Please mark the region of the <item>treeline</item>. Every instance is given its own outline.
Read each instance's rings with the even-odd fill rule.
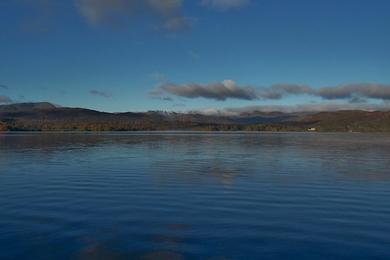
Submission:
[[[137,120],[100,122],[96,121],[72,121],[50,120],[17,120],[8,122],[0,122],[0,131],[91,131],[153,131],[176,130],[209,131],[268,131],[277,132],[300,131],[306,131],[310,130],[320,132],[390,132],[390,121],[380,123],[376,122],[323,122],[319,121],[313,122],[291,122],[259,124],[215,124],[180,121],[157,121],[159,122]]]
[[[301,123],[299,124],[291,122],[292,123],[278,124],[229,124],[207,125],[199,126],[195,128],[194,129],[194,130],[205,131],[270,131],[274,132],[295,131],[305,131],[308,129],[306,125],[307,124]]]
[[[200,124],[194,123],[176,121],[178,122],[155,122],[138,120],[116,121],[77,121],[71,120],[67,121],[59,120],[14,120],[7,122],[2,128],[0,124],[0,130],[3,131],[7,130],[14,131],[145,131],[168,130],[185,130],[199,127]]]

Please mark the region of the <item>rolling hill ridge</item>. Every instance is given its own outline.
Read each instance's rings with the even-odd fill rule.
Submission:
[[[351,111],[290,113],[274,112],[263,112],[259,111],[232,116],[224,115],[206,115],[199,113],[183,113],[156,111],[152,111],[140,113],[127,112],[123,113],[110,113],[81,108],[60,107],[46,102],[39,103],[23,103],[0,106],[0,131],[138,131],[171,130],[228,131],[304,131],[343,132],[390,132],[390,112],[378,111],[371,112],[367,111]]]

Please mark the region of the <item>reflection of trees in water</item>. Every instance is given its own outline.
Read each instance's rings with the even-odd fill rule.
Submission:
[[[41,149],[65,146],[79,146],[86,147],[104,143],[113,144],[131,144],[144,143],[150,146],[172,144],[170,145],[188,146],[190,147],[197,144],[207,145],[234,145],[239,144],[248,147],[259,144],[259,140],[261,144],[279,144],[284,138],[261,138],[262,135],[252,134],[223,134],[215,133],[211,134],[203,133],[190,133],[182,132],[176,133],[162,132],[148,132],[144,133],[140,132],[131,132],[123,133],[119,132],[111,133],[74,133],[70,132],[58,133],[29,133],[19,132],[17,133],[0,133],[0,141],[2,148],[11,148],[15,149],[22,148],[34,148]]]
[[[180,180],[195,183],[217,181],[222,184],[229,185],[239,178],[249,178],[254,181],[268,180],[272,182],[295,183],[317,180],[324,178],[333,179],[337,178],[350,179],[355,177],[362,178],[367,174],[367,179],[379,178],[386,179],[390,177],[386,169],[390,168],[390,161],[385,157],[390,156],[390,136],[386,135],[358,134],[322,134],[289,133],[285,134],[265,134],[200,136],[191,136],[186,139],[180,138],[165,141],[164,145],[160,145],[161,154],[158,158],[153,160],[153,169],[160,181]]]
[[[138,144],[145,145],[149,142],[153,142],[159,139],[159,136],[135,135],[99,134],[89,133],[67,133],[19,133],[5,134],[0,133],[0,160],[9,157],[13,154],[16,156],[26,156],[22,159],[30,159],[39,162],[46,162],[61,155],[63,159],[65,155],[69,155],[67,158],[71,160],[78,160],[81,162],[90,159],[88,156],[93,152],[96,155],[100,154],[102,156],[108,155],[110,147],[114,153],[116,149],[120,153],[122,148],[131,149]],[[73,157],[70,155],[77,153],[79,157]]]
[[[197,135],[160,135],[32,134],[0,135],[0,161],[9,160],[11,166],[16,162],[14,155],[19,161],[28,162],[24,155],[33,157],[46,167],[46,160],[54,157],[61,162],[74,157],[78,160],[84,159],[88,162],[104,158],[99,165],[92,164],[91,170],[103,171],[98,167],[117,158],[118,165],[111,166],[121,168],[132,167],[132,174],[140,168],[140,174],[147,177],[140,183],[148,185],[155,191],[161,191],[163,195],[157,205],[174,208],[179,207],[188,202],[195,202],[184,209],[193,208],[182,216],[188,216],[197,210],[196,203],[204,201],[208,203],[213,200],[212,195],[219,195],[222,189],[216,189],[218,193],[212,193],[214,188],[235,186],[241,190],[217,198],[237,198],[252,183],[258,181],[252,190],[242,198],[249,198],[248,194],[253,194],[266,200],[274,198],[274,194],[298,196],[274,185],[281,183],[303,183],[307,181],[316,180],[302,189],[293,189],[300,195],[310,195],[314,193],[331,195],[330,191],[345,192],[337,188],[349,185],[335,185],[339,178],[350,181],[361,180],[377,181],[380,185],[368,187],[366,195],[371,193],[371,187],[382,188],[375,191],[387,195],[388,170],[390,166],[390,138],[384,135],[326,134],[258,134],[240,135],[236,134],[214,135],[201,134]],[[158,223],[151,227],[151,221],[144,221],[148,224],[138,224],[136,232],[125,228],[135,223],[118,222],[114,228],[104,222],[109,227],[95,232],[86,229],[86,237],[68,237],[66,242],[74,243],[79,250],[71,257],[79,259],[181,259],[186,252],[184,249],[194,241],[190,241],[192,226],[180,223]],[[36,235],[32,257],[45,252],[54,260],[56,255],[56,245],[46,248],[47,245],[54,245],[48,239],[49,235],[38,240]],[[111,183],[106,183],[109,192],[95,198],[99,203],[104,196],[109,199],[110,191],[114,195],[119,191],[114,188],[125,188],[118,183],[128,184],[134,180],[123,178]],[[179,204],[164,201],[195,190],[195,196],[182,199]],[[116,169],[111,169],[113,173],[99,176],[97,184],[105,183],[108,179],[118,177]],[[150,194],[142,187],[135,190],[149,196],[150,201],[140,199],[141,203],[154,201],[160,193]],[[159,186],[153,186],[148,176],[171,189],[164,194],[165,190]],[[145,246],[143,251],[137,250],[137,246],[132,246],[133,241],[141,241]],[[134,161],[140,161],[140,167],[127,163],[129,153]],[[272,184],[270,191],[262,191],[261,182]],[[69,247],[60,244],[58,251],[68,253]],[[86,183],[93,183],[93,174],[82,179]],[[320,182],[324,176],[333,182],[329,183]],[[351,185],[351,196],[357,196],[353,192],[359,191]],[[213,186],[203,185],[207,189],[202,189],[202,184],[218,184]],[[77,169],[80,165],[74,164],[72,169]],[[75,187],[63,186],[71,191]],[[91,194],[82,187],[85,192],[79,194]],[[65,152],[70,152],[70,156],[64,156]],[[129,195],[134,192],[128,187]],[[173,222],[174,218],[169,215],[169,220]],[[75,180],[81,176],[74,175]],[[178,186],[181,190],[175,193]],[[104,212],[112,213],[111,209]],[[123,152],[126,156],[120,157]],[[201,204],[200,209],[205,209]]]
[[[389,178],[386,169],[390,168],[390,162],[387,158],[390,154],[390,136],[383,134],[336,134],[280,133],[249,133],[245,134],[233,133],[190,133],[186,132],[176,133],[165,132],[141,133],[70,133],[24,133],[0,134],[0,161],[11,160],[13,156],[25,156],[42,163],[55,158],[57,163],[68,163],[61,162],[61,158],[67,158],[72,163],[86,161],[98,158],[102,163],[115,161],[119,163],[130,158],[147,160],[161,180],[173,178],[195,182],[215,181],[229,186],[237,177],[246,178],[261,174],[276,175],[284,172],[283,180],[293,179],[310,178],[294,171],[301,170],[304,174],[308,167],[312,169],[313,174],[319,174],[325,171],[333,177],[338,174],[343,178],[350,178],[385,179]],[[285,170],[289,169],[290,174]]]
[[[16,134],[0,134],[0,141],[2,148],[21,149],[30,149],[49,150],[73,147],[76,148],[84,148],[93,147],[97,145],[106,144],[124,141],[129,141],[129,138],[126,136],[103,134],[63,133],[25,133],[20,133]],[[144,140],[136,138],[140,140],[132,140],[136,142]]]

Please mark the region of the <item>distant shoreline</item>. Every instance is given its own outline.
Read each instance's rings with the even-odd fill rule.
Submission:
[[[23,133],[30,134],[268,134],[266,133],[275,134],[288,134],[292,133],[301,134],[307,134],[311,135],[318,134],[362,134],[366,133],[373,134],[390,134],[390,132],[358,132],[336,131],[279,131],[222,131],[196,130],[151,130],[143,131],[145,130],[135,131],[89,131],[57,130],[8,130],[6,131],[0,131],[0,134],[25,134]]]
[[[237,115],[210,115],[191,113],[181,113],[158,111],[139,113],[128,112],[124,113],[108,113],[79,108],[60,107],[45,103],[25,103],[0,106],[0,131],[21,132],[26,131],[43,132],[65,132],[69,131],[92,132],[134,132],[147,131],[151,132],[160,131],[215,132],[331,132],[339,133],[350,132],[390,133],[390,111],[366,111],[354,110],[348,111],[292,113],[255,111],[251,113],[244,113]]]

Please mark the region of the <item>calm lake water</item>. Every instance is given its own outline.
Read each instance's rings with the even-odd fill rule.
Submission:
[[[0,259],[390,259],[390,135],[356,134],[259,133],[243,133],[225,134],[197,133],[47,134],[18,133],[0,135]]]

